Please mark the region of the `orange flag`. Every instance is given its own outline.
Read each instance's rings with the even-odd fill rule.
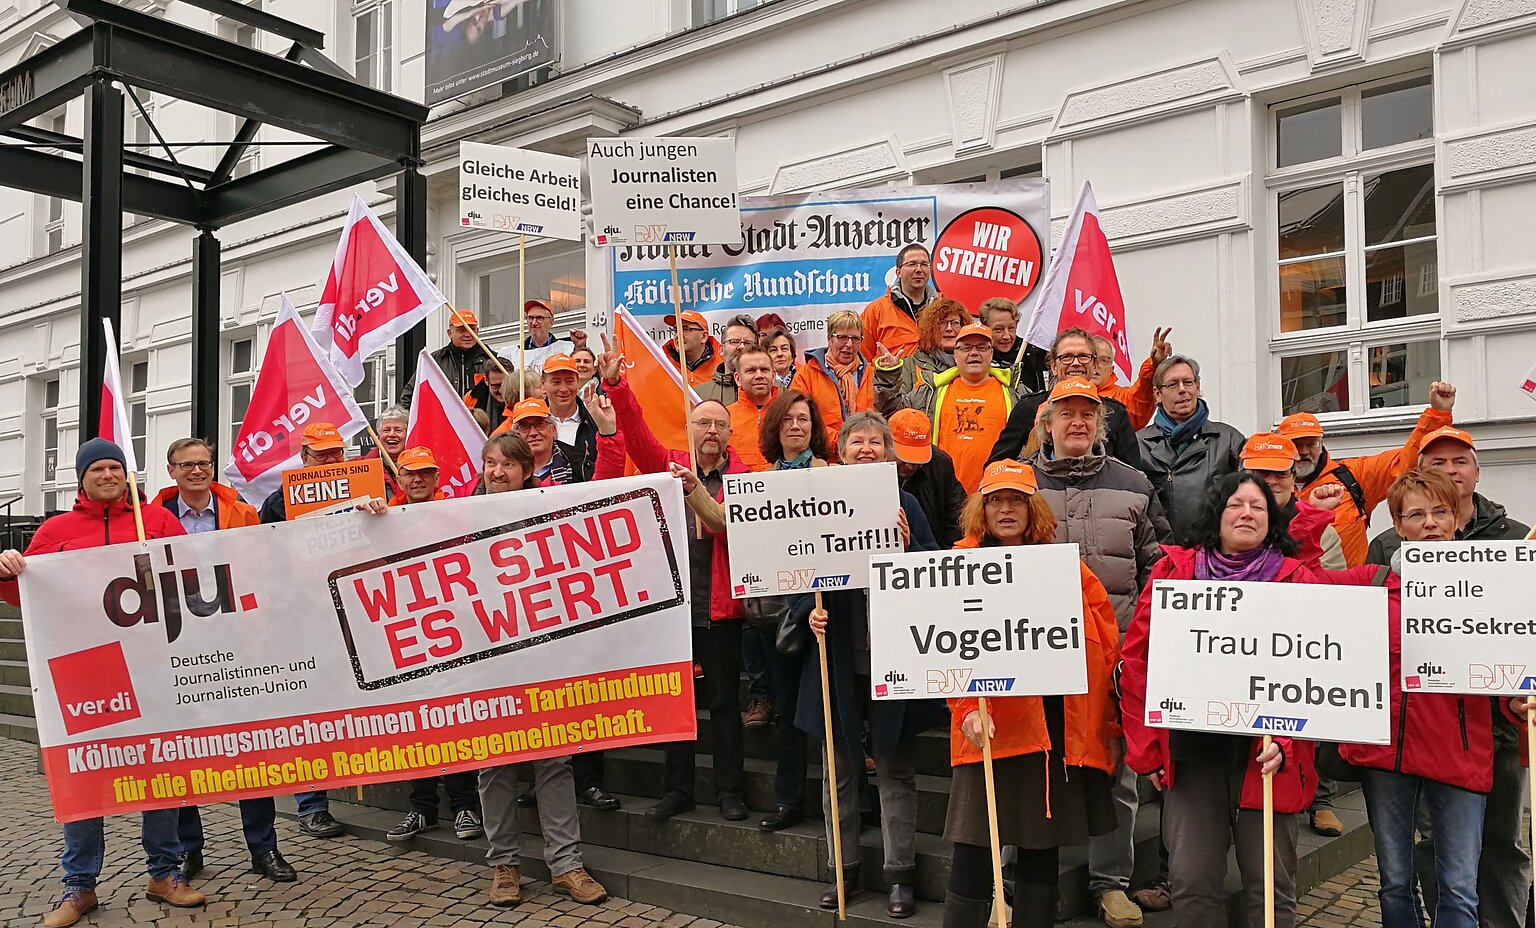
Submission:
[[[701,402],[699,396],[682,378],[677,368],[649,336],[644,328],[624,306],[618,306],[614,314],[615,349],[623,358],[624,374],[644,414],[646,422],[656,438],[665,448],[679,450],[688,448],[686,410]],[[632,463],[625,468],[628,475],[636,472]]]

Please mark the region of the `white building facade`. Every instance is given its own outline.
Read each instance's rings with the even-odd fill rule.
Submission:
[[[1536,514],[1536,404],[1519,389],[1536,351],[1536,0],[1022,0],[1014,5],[958,0],[564,0],[555,71],[436,106],[422,138],[429,184],[429,269],[453,304],[475,308],[491,346],[512,348],[518,315],[516,238],[458,227],[457,143],[464,139],[578,155],[593,135],[734,135],[743,194],[1044,176],[1052,181],[1053,240],[1058,239],[1081,182],[1092,180],[1119,269],[1133,346],[1144,352],[1155,325],[1172,325],[1175,350],[1199,358],[1212,415],[1250,433],[1301,407],[1321,414],[1336,456],[1400,444],[1436,379],[1458,385],[1456,419],[1477,436],[1485,491],[1527,522]],[[17,511],[35,514],[71,503],[79,428],[79,211],[76,205],[0,188],[0,497],[23,493]],[[192,231],[159,221],[135,220],[125,231],[122,365],[148,487],[167,484],[159,452],[190,427]],[[226,449],[240,421],[282,290],[307,314],[316,304],[350,195],[343,192],[223,230],[221,435],[207,436]],[[422,99],[426,0],[264,0],[262,9],[327,32],[329,54],[368,84]],[[529,240],[526,292],[550,297],[563,329],[612,304],[608,256],[590,245]],[[209,167],[219,150],[184,143],[230,139],[234,121],[183,102],[140,99],[180,158]],[[0,0],[0,68],[8,67],[75,27],[43,0]],[[188,7],[137,0],[132,5],[280,54],[285,43]],[[406,379],[380,354],[359,397],[376,413]],[[263,129],[250,163],[265,165],[300,152],[281,131]],[[78,102],[37,122],[78,137],[84,115]],[[358,191],[390,222],[391,192],[386,183]],[[152,141],[130,102],[128,137]],[[442,344],[444,319],[430,323],[429,345]]]

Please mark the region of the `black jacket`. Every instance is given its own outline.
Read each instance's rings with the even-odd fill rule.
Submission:
[[[462,397],[474,387],[482,365],[490,356],[477,344],[468,349],[462,349],[451,343],[431,353],[432,357],[443,371],[450,385],[454,387],[458,396]],[[414,389],[415,372],[405,383],[399,400],[400,404],[409,407]]]
[[[1023,450],[1034,427],[1038,410],[1049,398],[1049,393],[1043,390],[1022,396],[1018,399],[988,459],[988,463],[1008,458],[1022,461],[1025,457]],[[1143,469],[1136,433],[1124,405],[1106,396],[1103,400],[1107,412],[1108,450],[1109,455],[1137,469]]]
[[[1198,523],[1206,490],[1218,477],[1233,473],[1240,469],[1241,452],[1245,439],[1242,433],[1228,424],[1209,420],[1196,437],[1177,451],[1154,423],[1136,433],[1140,446],[1141,468],[1155,488],[1171,530],[1171,538],[1160,539],[1166,543],[1184,544],[1189,530]]]
[[[581,457],[584,469],[583,482],[592,480],[597,456],[597,441],[598,431],[595,421],[582,400],[577,398],[577,406],[580,420],[573,445]]]
[[[932,459],[901,483],[901,489],[915,497],[924,513],[940,550],[948,550],[962,538],[958,519],[967,499],[967,493],[955,475],[952,458],[941,449],[934,446]]]

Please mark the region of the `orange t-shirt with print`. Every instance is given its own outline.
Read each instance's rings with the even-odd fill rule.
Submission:
[[[994,377],[989,376],[980,384],[972,387],[958,377],[950,383],[944,395],[934,433],[936,445],[948,453],[953,460],[956,477],[967,493],[975,492],[995,442],[1006,424],[1009,413],[1004,386]]]

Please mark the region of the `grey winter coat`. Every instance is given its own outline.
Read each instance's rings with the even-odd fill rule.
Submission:
[[[1155,488],[1171,531],[1165,542],[1184,545],[1188,531],[1198,523],[1206,489],[1219,477],[1234,473],[1241,468],[1241,450],[1246,438],[1235,427],[1213,420],[1207,422],[1198,435],[1178,451],[1154,423],[1136,432],[1140,451],[1142,469]]]
[[[1164,555],[1158,538],[1167,534],[1167,524],[1153,488],[1143,473],[1105,454],[1050,460],[1043,450],[1028,461],[1035,469],[1040,493],[1057,517],[1056,543],[1077,543],[1081,560],[1105,586],[1122,632],[1129,628],[1141,590],[1146,585],[1153,564]]]

